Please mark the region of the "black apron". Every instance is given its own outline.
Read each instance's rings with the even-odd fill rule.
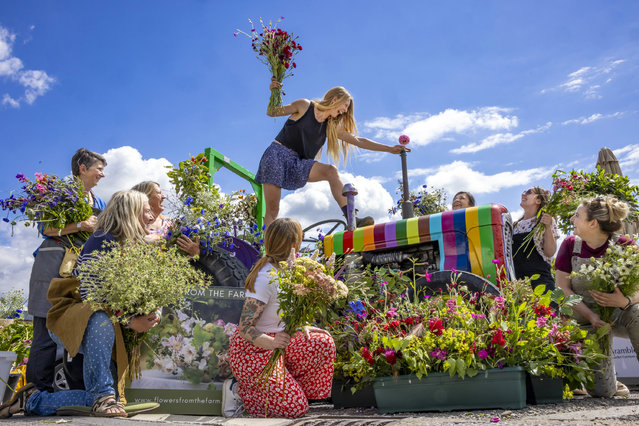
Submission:
[[[524,240],[533,230],[528,233],[513,234],[513,243],[512,247],[514,255],[513,257],[515,273],[517,279],[522,279],[536,274],[540,275],[538,279],[531,281],[531,285],[533,289],[537,286],[542,284],[546,286],[546,291],[551,291],[555,289],[555,281],[551,271],[550,265],[542,257],[539,253],[532,239],[527,246],[523,246]]]

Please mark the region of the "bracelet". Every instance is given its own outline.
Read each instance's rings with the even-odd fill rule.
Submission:
[[[626,296],[627,300],[628,298],[628,303],[623,309],[624,311],[631,307],[633,304],[632,305],[632,300],[630,296]]]

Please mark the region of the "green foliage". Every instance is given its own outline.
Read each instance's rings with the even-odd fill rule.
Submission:
[[[28,358],[32,340],[33,338],[33,323],[20,320],[0,320],[5,322],[0,322],[0,351],[11,351],[16,352],[17,358],[14,365],[19,366],[25,363]]]
[[[595,339],[588,336],[574,320],[558,315],[549,306],[553,300],[564,313],[571,314],[571,307],[580,301],[579,297],[564,297],[562,290],[546,291],[542,285],[532,292],[529,281],[502,282],[502,293],[497,296],[469,292],[465,286],[451,281],[448,292],[430,297],[416,290],[409,274],[391,270],[377,269],[366,271],[356,282],[349,282],[349,300],[339,317],[330,318],[326,325],[335,339],[337,350],[334,375],[356,389],[376,378],[401,374],[414,374],[419,377],[434,372],[447,372],[452,376],[471,377],[486,369],[510,366],[523,366],[530,374],[562,377],[571,383],[592,383],[592,366],[598,365],[603,356]]]
[[[0,318],[19,318],[23,311],[22,310],[26,301],[25,295],[22,290],[11,290],[4,293],[0,296]]]
[[[432,192],[427,191],[427,185],[423,185],[421,189],[417,192],[410,191],[408,201],[412,202],[415,216],[423,216],[442,212],[447,210],[447,197],[445,191],[440,188],[434,188]],[[401,195],[395,206],[389,209],[389,214],[394,214],[398,211],[401,211],[401,206],[404,201],[403,196],[402,182],[399,180],[399,186],[396,192]]]
[[[122,312],[128,314],[147,315],[162,307],[179,303],[189,291],[207,285],[204,274],[191,266],[188,258],[178,253],[177,248],[139,243],[129,243],[119,244],[112,242],[107,244],[106,251],[94,252],[95,259],[84,262],[77,266],[79,277],[87,291],[86,300],[94,304],[95,308]]]
[[[545,209],[550,214],[558,219],[558,226],[564,233],[568,233],[573,227],[569,220],[575,212],[581,201],[600,195],[611,195],[627,203],[631,210],[627,220],[631,222],[639,219],[639,186],[631,185],[628,177],[614,174],[605,174],[603,169],[599,168],[594,172],[589,173],[582,171],[572,170],[568,172],[557,170],[553,173],[553,193]]]

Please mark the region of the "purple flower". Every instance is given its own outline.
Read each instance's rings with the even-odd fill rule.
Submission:
[[[504,367],[502,363],[500,362],[497,363],[499,369],[503,369]]]
[[[492,262],[496,265],[500,263],[500,260],[498,259],[493,259]]]
[[[479,358],[482,359],[482,360],[487,358],[488,356],[488,352],[485,350],[480,350],[478,353]]]
[[[19,181],[20,182],[26,182],[27,180],[24,174],[17,174],[16,177]]]

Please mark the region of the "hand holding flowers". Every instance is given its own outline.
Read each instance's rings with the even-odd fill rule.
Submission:
[[[277,27],[283,16],[274,25],[270,22],[266,26],[260,17],[260,23],[262,28],[259,35],[250,18],[251,28],[250,33],[246,33],[238,29],[234,36],[240,33],[248,36],[251,40],[251,45],[253,49],[258,55],[258,59],[268,67],[274,80],[277,84],[272,83],[270,87],[271,93],[268,109],[277,108],[282,106],[282,95],[281,84],[284,79],[292,75],[292,70],[297,67],[294,58],[302,49],[301,45],[297,43],[297,37]]]

